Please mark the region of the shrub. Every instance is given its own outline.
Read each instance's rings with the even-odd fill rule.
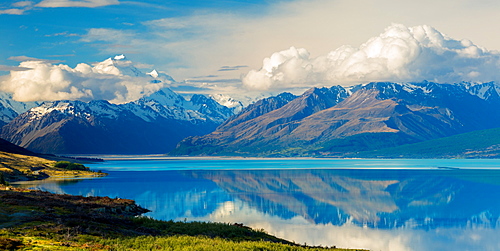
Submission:
[[[3,185],[9,185],[9,183],[5,180],[4,173],[2,172],[0,172],[0,184]]]
[[[70,170],[78,170],[85,171],[89,169],[83,165],[78,163],[74,163],[67,161],[57,161],[54,166],[57,168],[60,168]]]
[[[4,237],[0,237],[0,249],[3,250],[11,250],[18,249],[24,246],[22,242],[22,241],[16,239],[12,239]]]

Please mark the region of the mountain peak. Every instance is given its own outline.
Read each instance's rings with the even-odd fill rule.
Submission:
[[[155,68],[154,70],[148,73],[145,74],[152,76],[153,78],[157,78],[159,75],[159,74],[156,70]]]
[[[122,60],[126,59],[125,55],[123,54],[119,55],[116,55],[114,58],[114,60]]]
[[[343,156],[349,151],[361,151],[427,140],[471,131],[500,126],[498,119],[500,113],[497,108],[500,103],[500,96],[496,85],[489,83],[477,85],[467,88],[460,84],[441,84],[426,81],[419,83],[374,82],[364,85],[359,85],[347,90],[339,85],[328,88],[311,88],[295,99],[275,105],[276,97],[265,99],[247,107],[240,113],[218,127],[216,131],[205,136],[189,138],[181,142],[172,154],[199,154],[201,148],[205,153],[218,154],[239,153],[243,155],[294,156],[294,154]]]

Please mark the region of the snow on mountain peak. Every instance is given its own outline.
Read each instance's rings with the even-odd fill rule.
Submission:
[[[11,121],[20,114],[23,113],[32,108],[41,105],[37,102],[23,102],[15,101],[10,93],[0,92],[0,122],[7,123]]]
[[[179,120],[189,121],[196,123],[195,121],[212,121],[217,123],[221,123],[230,116],[234,114],[235,108],[229,108],[220,104],[215,100],[204,95],[195,95],[188,100],[168,88],[162,88],[162,89],[152,94],[146,96],[132,103],[142,108],[141,109],[130,110],[136,115],[146,120],[149,115],[144,115],[143,108],[147,107],[156,112],[161,116],[167,118],[173,118]]]
[[[97,73],[108,74],[118,76],[144,77],[146,75],[135,67],[132,61],[126,59],[126,57],[122,54],[112,57],[114,58],[109,58],[101,62],[94,64],[93,71]]]
[[[459,84],[471,94],[485,100],[489,100],[492,97],[499,97],[500,95],[500,86],[495,82],[481,83],[467,82],[463,82]]]
[[[122,55],[116,55],[114,58],[114,60],[121,60],[126,58],[124,54],[120,54]]]
[[[212,95],[208,95],[218,103],[223,106],[225,106],[229,108],[233,108],[235,113],[239,113],[242,110],[243,106],[242,102],[236,100],[228,95],[220,94],[210,94]]]
[[[120,110],[119,106],[108,103],[107,101],[100,100],[98,101],[92,101],[88,103],[80,101],[61,101],[45,102],[41,105],[37,107],[32,108],[29,110],[30,122],[41,118],[46,115],[54,111],[64,114],[77,117],[81,117],[89,120],[93,116],[98,116],[105,117],[113,119],[117,117]]]
[[[156,70],[155,68],[154,70],[148,73],[145,74],[152,76],[154,78],[158,78],[159,74]]]
[[[92,71],[97,73],[114,75],[118,76],[122,74],[121,73],[120,71],[115,65],[112,58],[109,58],[101,62],[94,64],[94,66],[92,69]]]

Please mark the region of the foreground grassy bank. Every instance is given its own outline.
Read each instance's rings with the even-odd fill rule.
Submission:
[[[0,186],[0,250],[322,250],[326,249],[343,250],[330,247],[305,247],[267,234],[261,230],[254,230],[239,224],[228,224],[220,223],[159,221],[145,217],[135,217],[149,210],[136,205],[133,200],[103,197],[89,197],[54,194],[46,192],[22,189],[5,186]]]

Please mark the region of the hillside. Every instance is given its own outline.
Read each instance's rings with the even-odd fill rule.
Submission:
[[[33,156],[31,155],[36,155],[36,153],[34,153],[24,148],[11,143],[5,140],[0,138],[0,152],[12,153],[19,154],[28,155]]]
[[[259,108],[267,103],[253,105],[252,110],[266,111],[249,116],[243,112],[227,121],[210,134],[188,137],[179,143],[171,155],[192,155],[283,156],[318,156],[341,157],[361,151],[368,151],[431,140],[474,131],[500,127],[500,97],[495,83],[474,84],[470,83],[441,84],[424,81],[420,83],[401,83],[377,82],[345,88],[340,86],[328,88],[314,88],[274,109]]]
[[[106,174],[91,171],[89,170],[71,170],[56,167],[56,161],[35,156],[31,156],[4,152],[0,152],[0,173],[7,182],[23,181],[28,180],[36,180],[50,178],[59,178],[92,177],[102,176]]]
[[[48,155],[41,155],[27,150],[4,140],[0,139],[0,175],[5,182],[10,182],[51,178],[76,177],[86,177],[103,176],[105,174],[92,171],[79,164],[75,164],[80,170],[70,170],[65,167],[64,163],[69,163],[79,161],[75,159]]]
[[[494,129],[481,130],[437,139],[411,144],[371,151],[349,154],[346,156],[368,158],[500,158],[500,128],[492,128]]]

